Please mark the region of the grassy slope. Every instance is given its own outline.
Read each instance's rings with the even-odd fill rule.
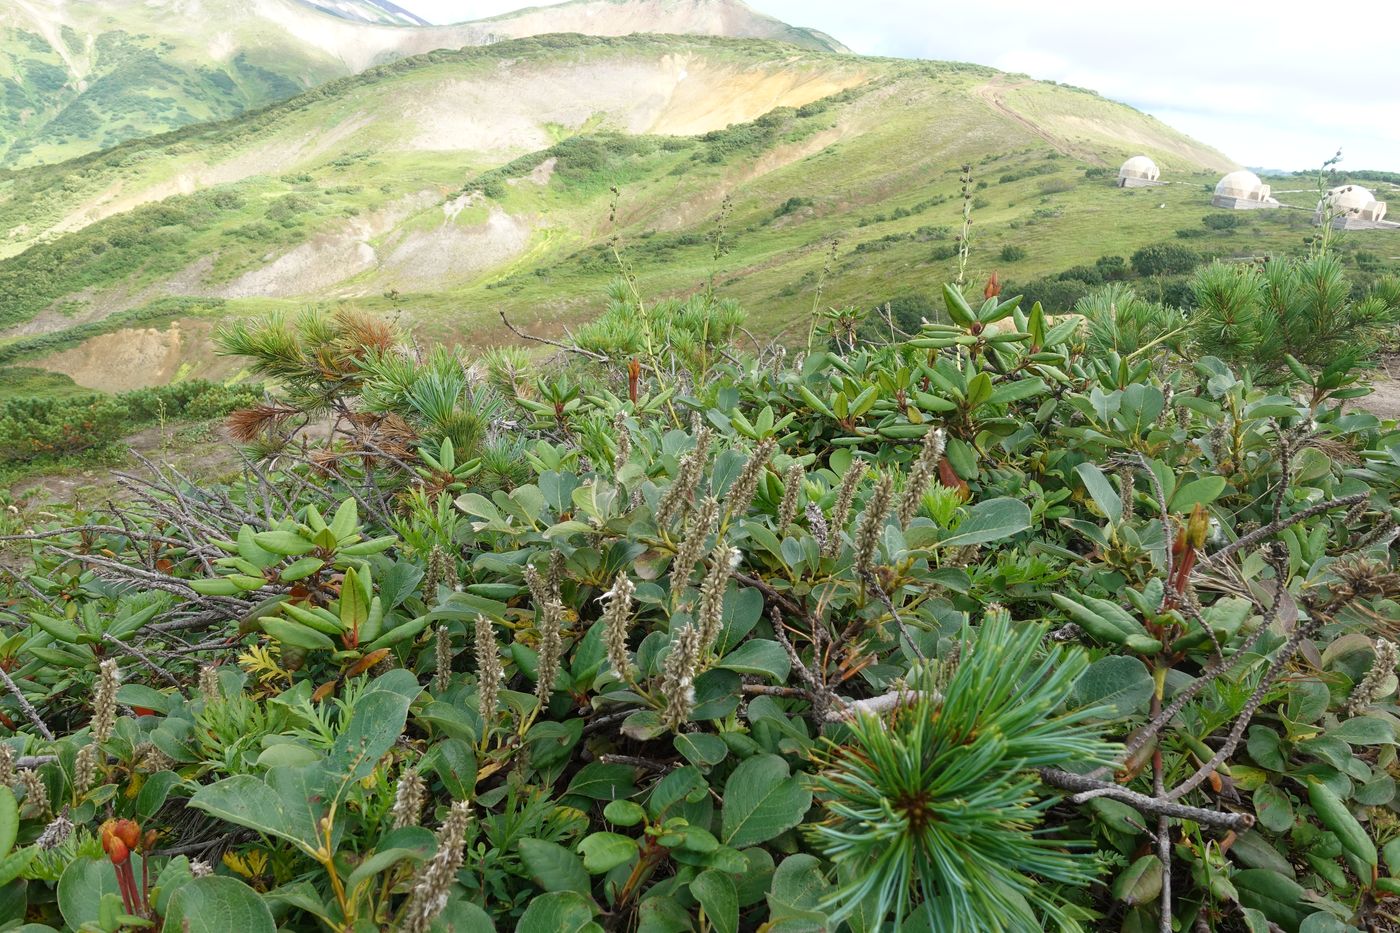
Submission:
[[[0,230],[26,224],[26,242],[67,225],[77,228],[0,264],[0,356],[42,359],[44,351],[141,314],[143,327],[195,313],[208,318],[338,299],[402,313],[424,333],[485,344],[505,340],[496,308],[546,331],[583,318],[601,306],[603,286],[617,271],[607,243],[616,241],[649,292],[685,292],[715,273],[725,292],[743,299],[760,326],[776,331],[811,309],[820,278],[823,303],[873,302],[934,289],[953,273],[952,238],[959,216],[959,165],[969,161],[979,182],[972,269],[1022,281],[1199,228],[1224,158],[1140,113],[1083,91],[1033,82],[974,66],[856,59],[751,42],[649,37],[604,40],[552,37],[397,62],[248,117],[14,175],[0,183]],[[1297,250],[1307,229],[1301,212],[1249,214],[1243,229],[1186,244],[1226,255]],[[1083,173],[1138,151],[1151,153],[1179,185],[1127,192]],[[735,116],[751,120],[777,100],[799,105],[849,86],[821,103],[701,137],[669,134],[720,129]],[[95,212],[177,190],[183,181],[199,190],[82,225]],[[732,200],[725,227],[729,252],[716,263],[709,242],[726,195]],[[70,354],[51,364],[91,381],[90,354]],[[1397,252],[1386,234],[1353,234],[1356,245]],[[1026,258],[1007,265],[997,257],[1007,243],[1025,247]],[[170,296],[217,296],[194,309]],[[613,184],[621,189],[616,219],[610,219]]]

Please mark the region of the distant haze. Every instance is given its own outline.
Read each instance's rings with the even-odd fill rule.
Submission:
[[[1340,0],[1316,7],[1295,3],[1188,0],[1151,4],[1074,0],[1069,4],[1026,0],[986,0],[960,3],[925,0],[751,0],[752,7],[795,25],[822,29],[860,54],[968,61],[1089,88],[1143,109],[1246,164],[1295,169],[1314,168],[1342,146],[1344,168],[1400,171],[1400,5],[1390,0]],[[436,23],[448,23],[494,15],[529,5],[511,0],[398,0],[400,5]]]

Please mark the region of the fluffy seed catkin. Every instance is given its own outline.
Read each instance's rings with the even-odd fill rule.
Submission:
[[[936,473],[946,442],[946,434],[940,427],[926,432],[919,454],[910,466],[897,514],[901,528],[906,529],[919,510],[923,497]]]
[[[784,491],[778,514],[778,531],[782,532],[795,520],[798,510],[800,497],[805,477],[801,464],[795,463],[789,467],[784,476]]]
[[[857,526],[854,541],[856,575],[864,580],[871,574],[886,520],[889,514],[893,490],[893,480],[889,474],[881,474],[866,504],[866,508]]]

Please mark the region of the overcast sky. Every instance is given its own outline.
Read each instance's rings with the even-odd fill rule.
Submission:
[[[1338,0],[1316,5],[1290,0],[1262,3],[1239,0],[1171,0],[1149,4],[1101,0],[863,0],[749,0],[752,7],[794,24],[819,28],[862,54],[969,61],[1089,88],[1139,107],[1247,165],[1293,169],[1314,168],[1342,146],[1345,168],[1400,171],[1400,3],[1395,0]],[[436,23],[454,22],[502,13],[528,4],[508,0],[396,0],[401,5]]]

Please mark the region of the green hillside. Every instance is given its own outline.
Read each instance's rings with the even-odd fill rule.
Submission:
[[[29,169],[0,179],[0,363],[24,359],[98,388],[127,388],[232,366],[199,346],[209,318],[339,301],[395,313],[426,335],[483,344],[510,341],[498,310],[544,333],[558,333],[602,310],[607,284],[625,262],[648,294],[685,293],[712,279],[774,332],[821,305],[880,302],[923,293],[955,273],[963,204],[960,166],[971,165],[973,222],[968,272],[1024,282],[1167,240],[1216,256],[1300,251],[1310,228],[1305,210],[1257,212],[1227,231],[1206,227],[1210,187],[1230,160],[1142,113],[1086,92],[970,65],[859,58],[752,41],[645,36],[610,39],[555,36],[422,56],[378,67],[245,117],[125,145],[62,165]],[[1125,155],[1151,154],[1174,185],[1133,191],[1114,188],[1111,177]],[[1385,233],[1357,233],[1348,242],[1387,261],[1396,250]],[[140,374],[113,363],[117,347],[159,362]],[[1285,195],[1303,207],[1311,194]]]
[[[844,49],[824,34],[791,26],[752,10],[739,0],[582,0],[449,26],[429,26],[393,4],[371,0],[127,0],[75,3],[58,0],[26,0],[0,5],[0,166],[15,167],[54,162],[191,124],[227,118],[382,63],[442,48],[453,49],[550,32],[620,35],[641,32],[736,36],[778,40],[819,49]]]

